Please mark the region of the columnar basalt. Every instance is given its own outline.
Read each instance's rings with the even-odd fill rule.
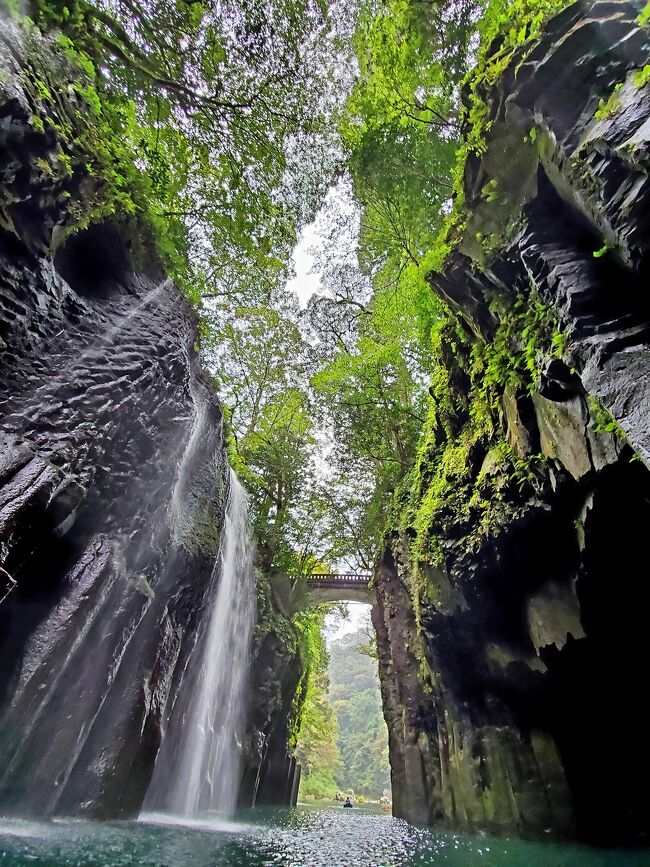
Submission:
[[[538,43],[520,49],[496,84],[478,87],[487,111],[485,152],[468,160],[465,172],[466,223],[441,273],[429,274],[432,289],[446,299],[461,321],[466,345],[492,346],[506,327],[534,305],[549,311],[558,338],[537,349],[535,382],[502,381],[493,431],[469,440],[463,482],[469,490],[490,489],[489,503],[467,500],[453,476],[430,526],[428,557],[412,545],[419,528],[408,525],[389,537],[374,580],[379,601],[374,608],[397,813],[417,821],[462,828],[577,837],[599,843],[647,843],[649,755],[633,734],[643,714],[650,595],[644,578],[645,538],[650,502],[649,449],[650,317],[646,296],[648,253],[650,92],[641,73],[650,55],[650,31],[637,23],[641,2],[576,2],[548,22]],[[469,350],[449,351],[449,379],[454,408],[446,431],[433,432],[429,456],[419,466],[423,503],[437,457],[453,431],[460,439],[468,429],[472,396]],[[528,337],[511,328],[521,348]]]
[[[97,203],[97,179],[68,167],[80,163],[73,136],[61,141],[52,123],[63,116],[73,125],[80,107],[73,92],[56,91],[57,118],[41,116],[22,69],[20,31],[9,24],[0,41],[4,74],[0,88],[0,594],[0,808],[21,815],[76,814],[111,817],[137,814],[149,784],[155,759],[201,629],[213,587],[229,481],[220,407],[213,387],[202,370],[196,344],[199,320],[159,264],[148,231],[126,216],[77,230]],[[260,722],[260,736],[265,739],[276,720],[274,706]],[[40,40],[38,63],[48,69],[48,42]]]
[[[65,219],[68,196],[52,182],[45,193],[37,168],[56,156],[57,143],[33,132],[17,100],[3,102],[3,228],[0,243],[0,311],[2,358],[0,425],[3,446],[0,497],[0,563],[6,597],[0,609],[2,628],[3,755],[1,773],[2,806],[22,813],[75,812],[115,815],[137,811],[144,794],[161,734],[193,642],[218,546],[226,487],[226,465],[218,401],[202,373],[194,344],[198,324],[186,301],[159,269],[134,270],[123,230],[101,225],[74,235],[51,256],[53,235]]]
[[[255,661],[251,676],[249,712],[249,728],[245,757],[245,766],[240,795],[240,805],[296,805],[300,771],[290,747],[295,739],[296,727],[302,711],[305,681],[308,676],[300,651],[299,635],[291,620],[295,610],[291,602],[291,586],[287,576],[270,576],[258,571],[258,623],[254,644]]]

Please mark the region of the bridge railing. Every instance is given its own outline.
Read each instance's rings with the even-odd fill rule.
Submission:
[[[367,586],[372,577],[370,574],[350,573],[313,573],[304,576],[307,583],[314,584],[327,583],[363,586]]]

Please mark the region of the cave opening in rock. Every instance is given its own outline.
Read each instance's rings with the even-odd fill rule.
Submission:
[[[60,275],[77,294],[89,298],[106,298],[121,291],[129,268],[129,256],[124,240],[115,228],[106,224],[99,224],[80,231],[69,237],[57,251],[54,257],[54,266]]]

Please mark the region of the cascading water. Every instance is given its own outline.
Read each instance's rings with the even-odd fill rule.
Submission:
[[[8,542],[18,545],[11,569],[20,578],[0,610],[0,812],[18,815],[133,815],[142,804],[160,740],[160,718],[180,683],[196,634],[198,617],[211,586],[216,534],[221,525],[222,492],[227,483],[218,405],[200,373],[197,358],[185,348],[193,340],[194,326],[167,279],[159,283],[135,278],[128,293],[114,292],[97,309],[96,321],[71,330],[70,344],[57,344],[59,354],[47,355],[32,380],[42,385],[14,395],[15,405],[1,419],[17,428],[16,444],[28,434],[37,454],[15,476],[3,477],[1,529],[3,556]],[[49,517],[51,502],[66,486],[77,494],[63,521]],[[12,500],[34,495],[23,526]],[[171,500],[185,523],[169,521]],[[51,485],[24,486],[40,473]],[[156,356],[150,346],[165,347]]]
[[[192,817],[208,812],[231,815],[235,807],[241,766],[241,745],[245,721],[245,694],[255,613],[253,569],[254,552],[249,521],[246,494],[231,469],[229,495],[220,554],[215,564],[204,625],[191,656],[181,690],[170,715],[145,802],[145,812],[162,812]]]

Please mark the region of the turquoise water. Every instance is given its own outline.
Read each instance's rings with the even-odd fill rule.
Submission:
[[[0,865],[76,866],[83,867],[202,867],[403,867],[437,865],[448,867],[501,867],[506,864],[521,867],[639,867],[650,864],[650,853],[608,852],[580,848],[437,833],[417,829],[383,814],[334,807],[326,809],[299,808],[295,810],[247,811],[231,823],[211,822],[176,825],[153,816],[146,822],[97,823],[67,820],[44,823],[26,820],[0,819]]]

